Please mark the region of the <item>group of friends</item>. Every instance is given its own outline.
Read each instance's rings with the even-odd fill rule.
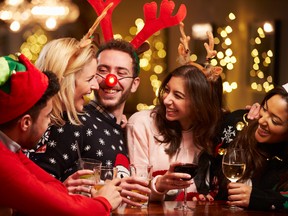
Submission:
[[[288,209],[288,84],[276,87],[268,92],[260,104],[256,103],[250,108],[229,112],[223,105],[221,69],[211,66],[209,60],[215,56],[213,35],[208,34],[209,43],[205,43],[207,54],[207,62],[202,65],[190,61],[189,38],[183,31],[184,26],[179,20],[181,35],[179,51],[181,65],[168,74],[162,82],[157,98],[157,104],[153,109],[137,112],[127,119],[124,113],[125,104],[130,94],[134,93],[140,84],[140,69],[138,52],[132,44],[122,39],[111,39],[97,46],[89,39],[79,41],[74,38],[66,38],[54,39],[44,46],[34,66],[22,53],[15,59],[5,56],[0,58],[0,164],[1,182],[0,213],[10,215],[108,215],[122,203],[138,207],[142,206],[137,200],[156,202],[167,200],[183,200],[182,189],[188,188],[188,200],[212,201],[218,199],[227,200],[228,204],[250,209],[265,210]],[[246,169],[242,179],[236,183],[229,183],[221,171],[221,150],[231,146],[244,149],[245,153]],[[79,152],[81,157],[99,159],[103,165],[118,167],[117,178],[107,182],[103,188],[98,191],[94,189],[92,180],[81,178],[92,171],[78,169]],[[174,168],[180,163],[176,160],[183,155],[184,150],[188,150],[192,162],[195,151],[199,156],[199,166],[197,175],[189,181],[182,181],[190,174],[174,172]],[[153,165],[153,177],[150,183],[130,175],[129,167],[131,163]],[[115,80],[112,85],[106,78],[111,74]],[[87,105],[85,97],[92,95],[93,99]],[[82,196],[81,192],[90,193],[90,197]]]

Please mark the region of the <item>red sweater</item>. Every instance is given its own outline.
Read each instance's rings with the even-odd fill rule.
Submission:
[[[0,207],[8,207],[14,209],[18,214],[16,215],[40,215],[44,216],[59,215],[79,216],[98,215],[110,215],[111,206],[107,200],[103,197],[89,198],[79,195],[69,195],[67,189],[61,182],[57,180],[40,168],[25,156],[21,151],[18,153],[14,153],[9,150],[0,141]]]

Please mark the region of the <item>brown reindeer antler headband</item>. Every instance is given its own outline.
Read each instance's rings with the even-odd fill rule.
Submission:
[[[212,32],[207,32],[208,39],[210,44],[204,43],[204,46],[207,52],[205,65],[204,67],[201,65],[197,63],[190,60],[190,50],[189,48],[190,36],[186,36],[184,29],[184,25],[181,21],[179,25],[181,35],[180,39],[180,43],[178,47],[178,52],[179,56],[178,59],[179,63],[183,65],[186,64],[190,64],[195,66],[201,70],[204,74],[206,77],[208,81],[216,81],[223,70],[223,68],[218,66],[211,66],[210,64],[210,60],[216,56],[217,52],[214,48],[214,38]]]

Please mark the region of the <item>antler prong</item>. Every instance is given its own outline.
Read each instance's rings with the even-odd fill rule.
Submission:
[[[176,4],[172,1],[168,0],[162,0],[160,7],[160,14],[158,19],[157,16],[157,6],[156,2],[146,3],[144,6],[144,10],[145,24],[141,31],[136,35],[130,43],[137,49],[141,44],[145,42],[148,38],[156,32],[164,28],[165,28],[179,24],[186,16],[187,11],[186,10],[186,6],[183,4],[181,4],[178,11],[175,16],[172,16],[172,13]]]

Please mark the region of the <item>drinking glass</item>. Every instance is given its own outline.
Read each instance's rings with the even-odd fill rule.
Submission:
[[[117,171],[118,171],[116,167],[110,166],[101,166],[100,176],[99,177],[99,181],[96,181],[96,183],[94,187],[96,190],[100,190],[105,184],[106,179],[107,180],[111,180],[117,177]]]
[[[198,152],[194,151],[193,152],[188,150],[189,149],[184,149],[180,151],[181,152],[177,155],[176,160],[177,162],[181,162],[183,164],[175,166],[174,171],[175,172],[182,173],[186,173],[190,175],[192,177],[188,179],[183,179],[181,180],[187,181],[195,177],[197,173],[198,167],[198,162],[199,156]],[[184,210],[182,211],[194,210],[188,206],[187,203],[187,188],[184,188],[184,200],[182,206],[174,208],[177,210]]]
[[[149,182],[149,185],[152,178],[152,167],[154,166],[150,165],[136,164],[131,164],[130,166],[131,176],[134,176]],[[147,208],[148,204],[148,201],[138,200],[131,199],[134,200],[132,201],[138,202],[142,204],[141,208]],[[134,192],[140,193],[140,194],[148,196],[146,195],[148,194],[143,194],[143,193],[137,190],[131,190]]]
[[[93,172],[93,174],[88,174],[80,176],[81,179],[86,179],[93,180],[95,183],[99,181],[100,174],[102,162],[101,161],[90,158],[79,158],[78,163],[78,168],[81,169],[85,169],[92,170]],[[89,197],[90,195],[90,194],[82,192],[81,194]]]
[[[222,160],[222,171],[226,178],[232,182],[234,183],[238,181],[243,175],[245,171],[246,167],[244,153],[243,149],[235,148],[227,148],[225,152],[224,153]],[[235,206],[236,205],[230,205],[230,207],[229,208],[234,210],[237,208],[241,209],[240,208]]]

